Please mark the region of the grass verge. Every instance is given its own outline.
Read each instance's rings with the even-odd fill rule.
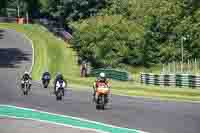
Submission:
[[[34,44],[35,54],[35,63],[33,67],[32,75],[33,79],[38,80],[40,79],[41,75],[44,71],[48,69],[51,73],[54,78],[56,72],[60,72],[64,74],[69,83],[70,86],[79,90],[85,88],[91,88],[94,78],[81,78],[79,75],[79,67],[77,63],[76,56],[76,52],[71,49],[68,44],[61,40],[57,38],[45,28],[39,25],[22,25],[14,24],[0,23],[0,28],[7,28],[16,30],[17,32],[21,32],[25,34],[32,40]],[[123,82],[115,81],[111,80],[112,88],[112,93],[116,94],[132,96],[137,96],[154,97],[163,99],[184,100],[200,101],[200,90],[196,89],[186,88],[165,87],[153,86],[148,86],[142,85],[138,83],[132,82]]]

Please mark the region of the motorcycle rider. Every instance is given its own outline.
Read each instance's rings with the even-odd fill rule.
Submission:
[[[93,101],[96,101],[96,91],[99,86],[99,85],[103,83],[104,84],[110,89],[110,85],[106,77],[106,74],[102,72],[99,74],[99,76],[95,82],[94,81],[93,88],[94,92],[93,93]],[[107,96],[107,101],[105,102],[108,102],[108,98]]]
[[[29,85],[28,88],[30,89],[32,84],[31,83],[32,78],[31,77],[27,71],[26,70],[21,79],[21,88],[24,88],[24,83],[27,79],[29,81]]]
[[[56,77],[54,81],[54,93],[56,93],[56,87],[57,81],[62,80],[64,81],[64,77],[63,76],[59,71],[56,75]]]
[[[82,76],[86,77],[87,75],[88,66],[86,62],[87,61],[83,61],[81,65],[81,77],[84,77]]]
[[[46,71],[42,74],[42,78],[41,78],[43,85],[46,79],[47,81],[48,79],[48,83],[51,79],[51,74],[47,71]]]
[[[63,88],[63,91],[62,89],[63,92],[62,92],[64,97],[64,89],[65,88],[66,84],[64,80],[60,79],[58,79],[56,83],[56,87],[55,92],[57,92],[58,88],[61,87]]]

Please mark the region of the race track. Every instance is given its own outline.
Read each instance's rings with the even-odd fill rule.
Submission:
[[[19,119],[3,118],[0,121],[0,129],[1,133],[34,133],[63,133],[67,131],[67,132],[72,133],[98,133],[94,131],[85,130],[82,130],[74,128],[62,126],[57,125],[53,124],[43,123],[35,121]],[[8,127],[9,124],[9,129]]]
[[[133,128],[151,133],[200,133],[200,104],[198,103],[175,102],[169,101],[163,101],[139,98],[135,98],[119,96],[112,96],[112,103],[107,110],[103,111],[97,111],[94,105],[91,100],[91,93],[87,92],[71,90],[67,91],[63,101],[56,101],[55,97],[49,89],[43,89],[40,84],[34,82],[30,96],[23,96],[20,90],[17,86],[18,81],[21,73],[26,69],[30,68],[32,59],[32,49],[29,41],[25,39],[22,35],[10,30],[0,30],[0,104],[5,104],[36,109],[44,111],[67,115],[69,116],[78,117],[123,127]]]

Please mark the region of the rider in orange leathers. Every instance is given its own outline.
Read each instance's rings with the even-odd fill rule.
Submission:
[[[93,88],[94,89],[93,96],[93,101],[96,101],[96,91],[99,86],[106,85],[109,89],[110,87],[110,85],[106,77],[105,73],[101,72],[99,76],[95,82],[94,81]],[[108,99],[107,97],[107,101],[108,103]]]

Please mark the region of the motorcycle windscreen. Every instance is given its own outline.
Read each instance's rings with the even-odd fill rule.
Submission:
[[[47,80],[51,78],[50,77],[49,75],[45,75],[44,78],[45,79]]]

